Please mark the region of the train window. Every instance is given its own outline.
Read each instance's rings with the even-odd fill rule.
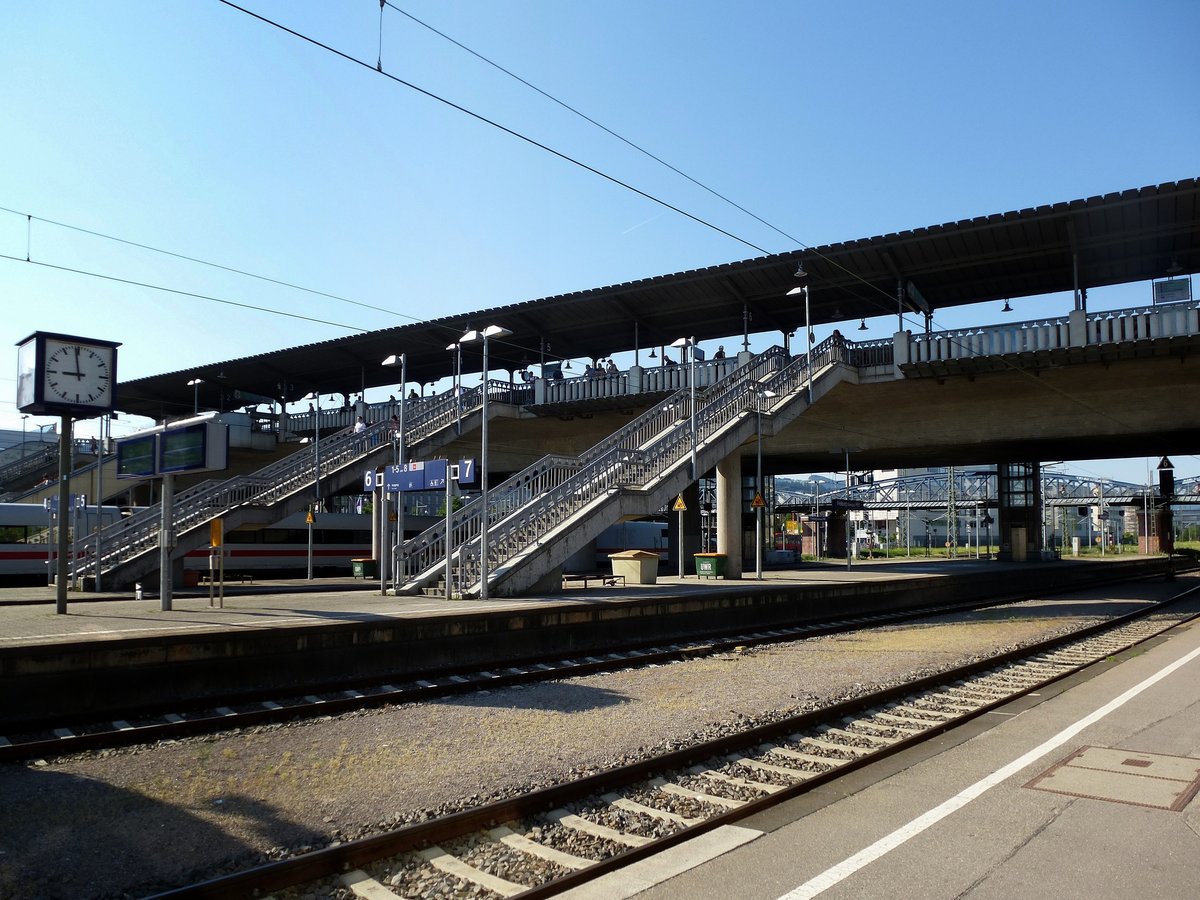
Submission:
[[[28,526],[15,526],[0,526],[0,543],[14,544],[15,543],[25,543],[29,541],[29,532],[30,530]]]

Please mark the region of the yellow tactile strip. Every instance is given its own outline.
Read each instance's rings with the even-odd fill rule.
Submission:
[[[1086,746],[1079,749],[1027,783],[1024,787],[1067,795],[1173,811],[1183,810],[1200,790],[1200,759]]]

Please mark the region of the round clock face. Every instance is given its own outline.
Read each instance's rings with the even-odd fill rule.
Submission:
[[[80,406],[106,407],[111,404],[113,382],[112,375],[112,348],[78,343],[63,342],[48,340],[45,346],[44,383],[44,398],[46,402],[62,403]]]

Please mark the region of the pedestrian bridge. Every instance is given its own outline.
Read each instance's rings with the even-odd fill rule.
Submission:
[[[761,434],[767,471],[794,472],[932,465],[1191,452],[1199,432],[1192,389],[1200,387],[1200,321],[1195,303],[1088,314],[1078,309],[1066,317],[914,335],[901,330],[889,340],[856,343],[835,337],[796,357],[777,347],[731,359],[518,385],[493,381],[464,394],[426,398],[406,406],[405,435],[411,458],[476,456],[485,389],[497,474],[512,473],[489,493],[487,517],[478,498],[419,536],[408,536],[396,553],[397,591],[414,591],[450,578],[450,593],[473,597],[485,589],[511,596],[555,584],[564,561],[620,519],[654,514],[714,468],[718,477],[718,519],[740,525],[743,460],[753,458]],[[318,478],[327,492],[357,490],[363,470],[392,462],[390,415],[397,404],[375,404],[366,435],[337,430],[256,474],[195,485],[175,498],[173,560],[206,543],[211,519],[225,518],[226,528],[277,521],[309,504]],[[76,543],[75,554],[100,562],[107,586],[130,584],[158,566],[159,511],[152,507],[107,530],[100,545],[91,537]],[[288,432],[316,437],[319,412],[288,417]],[[599,436],[586,447],[568,446],[567,435]],[[479,552],[485,520],[488,534],[486,558]]]

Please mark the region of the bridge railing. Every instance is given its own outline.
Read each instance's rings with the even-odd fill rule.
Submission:
[[[573,475],[506,518],[489,526],[488,570],[492,578],[505,565],[593,503],[620,488],[648,489],[688,460],[692,450],[694,424],[696,447],[707,445],[736,422],[758,409],[759,404],[775,409],[792,400],[808,378],[809,356],[799,356],[789,362],[781,349],[777,348],[758,356],[697,398],[693,423],[691,391],[680,391],[658,410],[660,426],[649,443],[634,446],[609,443],[604,452],[595,455]],[[811,353],[814,373],[852,357],[856,346],[839,338],[827,340]],[[478,543],[459,548],[460,587],[477,590],[481,574]]]
[[[346,427],[321,436],[318,447],[308,446],[252,474],[223,480],[206,480],[174,495],[173,529],[180,534],[243,505],[263,507],[272,505],[357,460],[391,440],[389,421],[378,421],[359,434]],[[90,535],[75,542],[73,554],[95,563],[98,558],[105,572],[157,547],[161,522],[161,504],[155,504],[107,528],[101,536]],[[458,414],[472,412],[481,406],[483,386],[464,392],[458,399],[448,396],[433,397],[413,407],[405,427],[409,440],[414,442],[452,424]],[[489,395],[499,399],[510,396],[508,382],[488,382]],[[322,425],[326,421],[322,410]]]
[[[489,491],[488,518],[490,526],[517,512],[543,495],[578,475],[584,468],[598,464],[602,472],[612,473],[612,466],[603,462],[620,449],[638,450],[671,429],[676,429],[689,415],[691,388],[685,385],[663,403],[659,403],[623,426],[577,457],[546,456]],[[479,538],[482,522],[480,497],[451,514],[449,548],[447,552],[445,522],[438,523],[406,543],[400,552],[397,572],[402,580],[411,575],[421,582],[444,564],[447,553],[461,557],[463,548]],[[722,384],[751,380],[756,381],[782,369],[786,364],[786,354],[781,347],[772,347],[740,366],[736,362],[709,369],[707,377],[720,377]],[[586,479],[591,490],[602,482],[591,477]],[[707,396],[714,388],[701,389],[701,396]]]
[[[1089,313],[1077,309],[1066,316],[918,334],[898,333],[895,338],[896,364],[915,363],[1036,352],[1115,343],[1143,341],[1200,334],[1200,313],[1196,301]]]

